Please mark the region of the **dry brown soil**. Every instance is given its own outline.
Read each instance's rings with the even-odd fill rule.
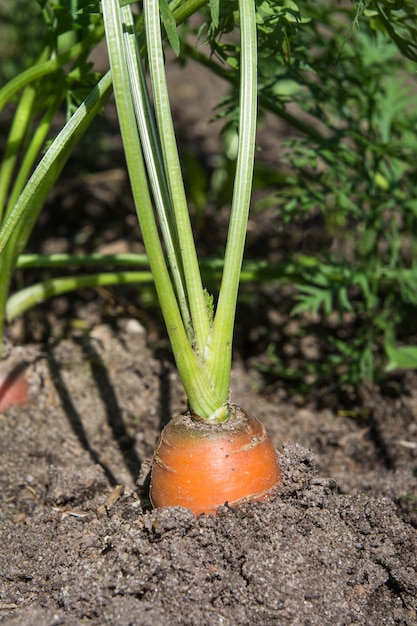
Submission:
[[[160,427],[173,413],[184,408],[184,399],[175,369],[149,351],[145,329],[135,320],[119,320],[117,330],[101,324],[86,334],[60,341],[42,350],[38,345],[8,348],[5,358],[26,360],[31,384],[31,404],[27,407],[12,407],[0,416],[0,623],[12,625],[195,625],[344,625],[417,624],[417,539],[416,535],[417,397],[413,390],[396,402],[375,396],[366,421],[338,415],[327,409],[320,411],[251,392],[250,375],[237,363],[233,378],[233,398],[263,420],[280,452],[284,483],[273,502],[243,506],[239,509],[222,508],[217,517],[202,516],[196,520],[189,510],[172,508],[149,511],[146,495],[146,475]]]

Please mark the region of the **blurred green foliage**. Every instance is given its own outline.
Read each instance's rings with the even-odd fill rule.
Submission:
[[[27,0],[2,0],[0,7],[0,87],[35,61],[42,47],[42,37],[45,30],[45,25],[38,2],[27,2]]]

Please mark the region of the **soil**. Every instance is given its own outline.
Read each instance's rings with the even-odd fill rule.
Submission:
[[[275,500],[232,509],[225,505],[216,516],[194,517],[190,511],[178,507],[149,510],[146,486],[150,459],[161,428],[170,416],[186,406],[175,368],[155,357],[147,345],[147,333],[137,320],[119,320],[117,329],[101,324],[83,336],[62,340],[42,351],[36,344],[8,351],[11,356],[27,362],[32,402],[28,407],[11,407],[0,416],[1,440],[0,494],[1,500],[0,623],[25,625],[86,624],[94,625],[233,624],[310,624],[417,624],[416,422],[417,400],[415,394],[396,402],[379,399],[365,422],[335,415],[331,410],[317,411],[250,392],[250,375],[237,363],[233,378],[233,396],[263,420],[280,453],[283,483]]]
[[[357,395],[339,393],[337,379],[304,396],[290,394],[283,381],[261,376],[258,365],[264,360],[267,340],[275,337],[292,359],[324,359],[322,330],[316,320],[289,319],[291,289],[275,285],[244,287],[238,314],[231,399],[262,420],[279,452],[283,481],[274,500],[232,508],[225,503],[216,516],[196,516],[178,507],[150,510],[147,488],[150,462],[162,426],[187,405],[157,313],[132,288],[91,291],[58,298],[9,326],[3,364],[11,368],[25,363],[31,403],[0,412],[0,623],[12,626],[136,626],[176,624],[193,626],[296,625],[417,625],[417,376],[410,372],[386,380],[383,387],[368,386]],[[112,168],[97,157],[98,171],[80,178],[69,168],[52,196],[29,247],[38,251],[142,250],[122,161],[117,155]],[[247,257],[278,260],[288,246],[323,245],[317,220],[303,230],[284,230],[266,210],[250,222]],[[203,251],[221,220],[208,213],[198,238]],[[183,136],[201,137],[191,118],[182,119],[187,103],[176,111]],[[211,86],[199,68],[201,82],[200,103],[205,103]],[[196,94],[193,82],[182,94],[194,102]],[[215,145],[197,147],[205,153],[216,151]],[[110,108],[106,134],[113,119]]]

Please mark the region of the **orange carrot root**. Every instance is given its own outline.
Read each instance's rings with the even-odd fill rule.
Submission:
[[[262,423],[236,406],[231,406],[232,416],[225,424],[213,425],[193,421],[188,413],[178,415],[163,429],[154,457],[151,476],[150,496],[153,507],[159,507],[179,505],[190,509],[197,515],[201,513],[211,514],[216,513],[218,507],[226,503],[232,507],[247,501],[256,501],[268,499],[277,491],[281,476],[277,453]]]
[[[29,386],[25,376],[25,368],[21,367],[17,367],[10,372],[6,373],[0,371],[0,411],[5,411],[10,405],[26,405],[29,401]]]

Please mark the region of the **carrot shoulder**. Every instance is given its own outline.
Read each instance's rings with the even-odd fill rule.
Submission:
[[[277,491],[281,476],[277,452],[262,423],[238,407],[233,405],[231,418],[224,424],[213,425],[193,421],[189,414],[181,414],[172,419],[162,432],[154,457],[152,469],[150,495],[154,507],[178,505],[189,508],[196,514],[205,513],[215,513],[218,507],[226,503],[232,506],[248,501],[266,500]]]
[[[19,366],[9,371],[0,369],[0,411],[5,411],[10,405],[26,405],[29,401],[29,386],[26,378],[24,366]]]

